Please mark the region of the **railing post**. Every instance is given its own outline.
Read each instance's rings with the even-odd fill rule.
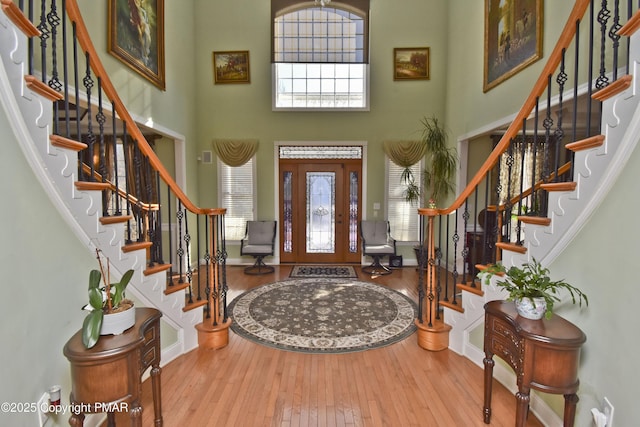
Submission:
[[[418,345],[426,350],[437,351],[447,349],[449,345],[449,331],[451,327],[445,324],[437,313],[439,293],[437,289],[437,270],[434,225],[435,217],[441,215],[437,209],[423,208],[417,210],[421,218],[421,246],[419,250],[419,281],[418,286],[420,299],[418,317],[415,322],[417,327]]]
[[[206,286],[209,318],[196,326],[198,333],[198,345],[203,348],[214,349],[222,348],[228,344],[229,336],[229,327],[232,321],[227,317],[226,304],[226,295],[227,291],[226,278],[226,253],[224,237],[224,215],[227,209],[212,209],[207,214],[207,222],[209,230],[208,239],[208,249],[211,259],[207,266],[207,282]]]

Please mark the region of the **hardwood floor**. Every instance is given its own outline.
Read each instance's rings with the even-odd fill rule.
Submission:
[[[196,350],[182,356],[163,367],[162,376],[163,417],[165,426],[472,426],[483,426],[483,370],[469,360],[450,351],[433,352],[425,351],[418,346],[415,334],[403,341],[384,348],[347,354],[317,355],[282,351],[252,343],[230,332],[229,346],[218,350]],[[258,285],[288,278],[291,266],[279,266],[274,273],[262,276],[243,275],[242,267],[228,265],[229,302],[245,291]],[[514,426],[516,398],[496,381],[493,388],[492,426]],[[363,274],[356,265],[360,280],[372,281],[386,285],[416,299],[417,274],[413,266],[396,270],[390,275],[373,279]],[[143,384],[143,426],[153,426],[153,415],[150,380]],[[531,413],[526,426],[543,426]],[[126,420],[119,416],[120,425],[125,425]]]

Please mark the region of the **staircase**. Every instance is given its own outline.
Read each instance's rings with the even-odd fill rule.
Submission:
[[[592,94],[591,98],[602,103],[601,134],[566,144],[566,148],[574,152],[573,163],[573,181],[541,184],[548,193],[548,212],[545,218],[534,216],[519,216],[518,220],[522,223],[522,241],[517,243],[501,242],[496,243],[501,255],[501,261],[505,266],[520,265],[535,258],[547,266],[555,259],[582,228],[614,183],[640,138],[639,81],[636,77],[639,71],[637,66],[640,62],[640,35],[635,31],[640,22],[638,11],[618,33],[629,40],[629,72]],[[489,301],[506,298],[505,291],[494,285],[501,278],[494,276],[487,286],[476,280],[471,286],[467,283],[459,285],[460,300],[453,304],[448,301],[442,302],[444,322],[452,327],[449,337],[449,348],[469,358],[481,367],[484,356],[483,350],[469,340],[471,332],[484,323],[484,304]]]
[[[105,179],[86,180],[82,171],[88,167],[80,158],[78,153],[88,148],[86,143],[55,133],[56,121],[54,103],[65,102],[63,92],[55,90],[43,82],[44,77],[31,75],[33,67],[29,62],[29,38],[37,38],[43,29],[34,26],[12,0],[1,0],[3,12],[0,16],[0,96],[8,113],[14,132],[33,171],[57,208],[81,241],[92,253],[98,247],[110,261],[112,274],[118,276],[130,269],[136,271],[126,291],[144,306],[155,307],[162,311],[164,323],[177,331],[177,342],[164,348],[162,358],[164,363],[198,346],[198,326],[202,330],[206,319],[226,322],[225,296],[227,287],[219,289],[218,276],[211,277],[204,295],[191,281],[201,280],[198,273],[209,278],[209,272],[224,269],[224,242],[219,240],[218,233],[225,210],[193,208],[174,181],[166,182],[166,186],[178,202],[179,207],[186,206],[177,216],[181,219],[175,221],[169,216],[164,224],[154,216],[161,210],[153,202],[143,202],[139,193],[135,200],[131,194],[122,194],[121,212],[113,213],[105,209],[105,194],[119,194],[112,184]],[[202,233],[193,236],[181,231],[177,242],[164,251],[180,252],[180,259],[162,263],[153,248],[160,240],[157,236],[162,225],[172,228],[187,226],[187,217],[197,214],[198,231],[203,217],[210,232],[205,238],[207,247],[203,262],[192,260],[191,247]],[[130,134],[124,138],[137,139],[136,153],[152,166],[160,162],[152,152],[145,153],[146,142],[126,111],[118,116],[121,120],[128,121]],[[132,240],[131,228],[136,226],[133,213],[137,209],[141,209],[137,217],[149,222],[156,221],[157,229],[145,223],[146,240],[141,232]],[[66,7],[69,15],[76,24],[80,34],[85,29],[74,0],[66,0]],[[214,309],[209,306],[209,291],[215,291],[218,295]],[[170,177],[161,165],[150,176]],[[93,46],[84,47],[86,54],[97,58]],[[110,84],[102,80],[102,88],[107,94]],[[108,97],[118,104],[117,95]],[[174,265],[179,265],[178,272],[173,272]],[[98,65],[96,73],[105,71]],[[89,95],[90,102],[96,101]],[[92,170],[93,176],[100,176]]]

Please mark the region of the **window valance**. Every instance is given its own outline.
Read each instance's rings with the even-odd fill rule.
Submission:
[[[258,149],[258,139],[213,139],[213,148],[218,157],[226,164],[233,167],[242,166],[251,159]]]
[[[388,157],[397,165],[406,168],[418,163],[426,154],[426,146],[422,141],[416,140],[398,140],[394,141],[388,140],[383,142],[383,150]]]

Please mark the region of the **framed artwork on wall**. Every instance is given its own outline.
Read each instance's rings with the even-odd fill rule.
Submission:
[[[221,51],[217,52],[213,51],[213,58],[214,84],[239,83],[250,83],[250,74],[249,51]]]
[[[485,0],[484,51],[484,78],[483,91],[486,92],[516,74],[542,57],[543,4],[543,0]]]
[[[164,47],[164,0],[108,0],[108,52],[120,60],[129,67],[164,91],[166,87],[165,76]]]
[[[419,47],[417,48],[394,48],[394,80],[429,80],[430,58],[430,51],[429,47]]]

